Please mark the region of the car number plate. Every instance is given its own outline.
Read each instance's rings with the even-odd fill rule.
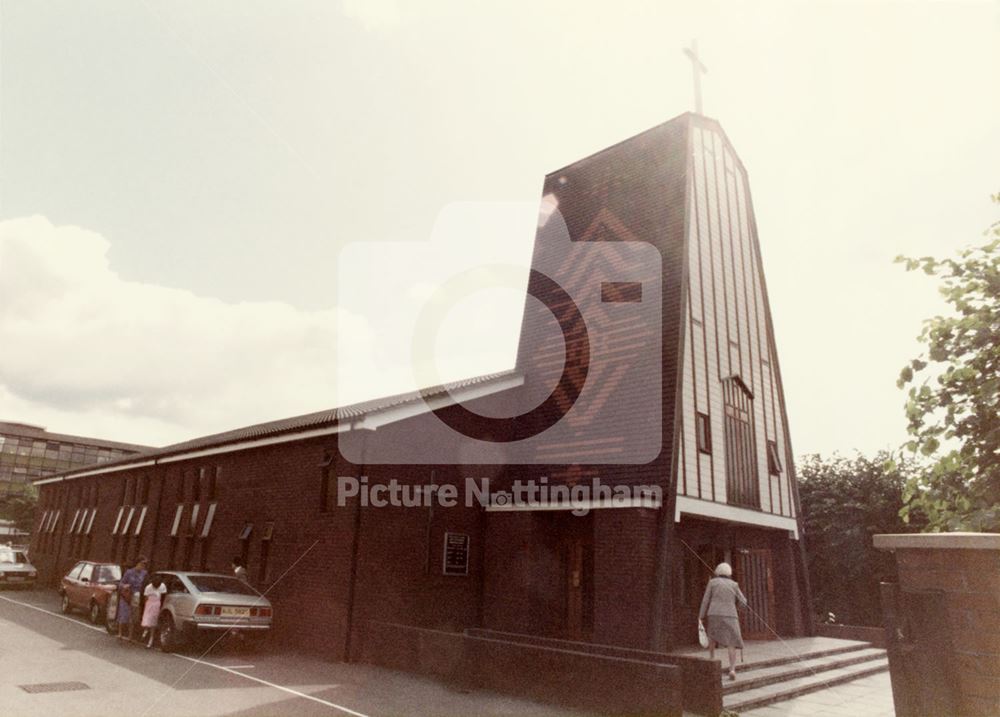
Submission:
[[[7,576],[7,580],[12,581],[20,581],[24,580],[24,576],[17,576],[9,575],[11,576]]]
[[[221,607],[221,617],[250,617],[250,609],[243,607]]]

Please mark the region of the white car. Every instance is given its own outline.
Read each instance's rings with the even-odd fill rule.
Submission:
[[[0,587],[33,587],[37,578],[37,572],[35,568],[29,561],[25,551],[8,546],[0,545]]]

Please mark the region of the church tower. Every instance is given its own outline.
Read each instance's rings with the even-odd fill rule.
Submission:
[[[489,515],[488,550],[499,557],[513,541],[532,544],[532,552],[518,560],[498,560],[505,572],[486,576],[483,619],[491,627],[657,649],[693,641],[701,591],[715,563],[729,561],[752,602],[746,637],[767,639],[811,630],[797,488],[775,340],[746,171],[718,122],[699,114],[685,114],[547,175],[517,361],[529,405],[562,395],[551,405],[570,429],[547,442],[527,444],[508,470],[511,478],[538,478],[575,485],[597,479],[615,485],[658,485],[658,501],[615,507],[599,505],[579,519],[550,509]],[[500,597],[518,589],[537,598],[518,605]],[[562,311],[571,297],[579,315]],[[585,322],[586,330],[573,331],[573,320]],[[538,600],[548,608],[539,616]]]

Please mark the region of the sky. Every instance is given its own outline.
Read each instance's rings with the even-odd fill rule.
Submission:
[[[54,431],[156,445],[413,388],[407,352],[419,307],[453,276],[476,264],[527,266],[544,174],[693,108],[691,69],[681,50],[695,38],[708,73],[703,79],[704,113],[720,121],[749,171],[795,453],[872,452],[905,440],[904,397],[894,384],[901,367],[919,352],[920,321],[944,309],[933,281],[892,263],[896,254],[945,256],[976,242],[998,213],[988,196],[997,191],[1000,162],[1000,5],[996,2],[501,2],[366,0],[295,2],[109,0],[95,3],[0,0],[0,418],[43,425]],[[435,338],[438,374],[447,381],[513,366],[525,286],[515,276],[466,296],[441,318]]]

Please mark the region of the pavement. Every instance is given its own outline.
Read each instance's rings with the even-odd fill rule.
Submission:
[[[769,706],[741,712],[739,717],[895,717],[889,672],[863,678],[841,685],[832,687]]]
[[[170,655],[110,637],[102,627],[90,625],[82,615],[62,615],[58,596],[53,590],[0,591],[0,709],[5,717],[51,717],[54,713],[83,717],[127,714],[131,717],[268,717],[276,715],[379,717],[394,715],[530,717],[579,717],[582,713],[492,693],[459,691],[429,679],[367,665],[333,663],[294,654],[269,651],[253,653],[233,647],[214,649],[206,655],[193,651]],[[42,691],[25,691],[33,685]]]

